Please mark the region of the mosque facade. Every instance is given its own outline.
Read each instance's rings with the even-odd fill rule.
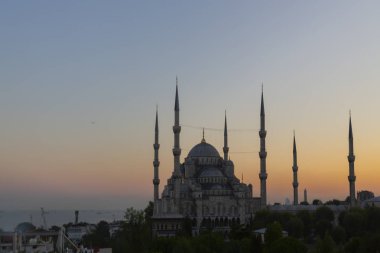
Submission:
[[[174,134],[173,159],[173,171],[160,196],[159,187],[160,182],[159,175],[159,137],[158,114],[156,110],[154,153],[154,159],[153,163],[154,171],[153,183],[154,187],[154,210],[152,218],[152,231],[154,236],[173,236],[183,229],[185,219],[191,226],[192,234],[196,235],[203,230],[213,230],[227,233],[233,225],[244,225],[248,224],[257,210],[267,207],[267,196],[266,181],[268,175],[266,169],[266,159],[267,155],[265,141],[266,137],[264,101],[263,92],[261,93],[260,126],[259,134],[260,140],[260,149],[259,153],[260,163],[259,177],[260,181],[260,196],[254,198],[252,184],[245,184],[234,175],[234,163],[229,158],[227,119],[225,115],[224,132],[223,158],[216,148],[205,140],[204,135],[200,143],[196,144],[189,152],[181,164],[180,134],[181,130],[179,108],[178,85],[177,81],[175,97],[173,134]],[[349,127],[349,153],[348,157],[349,167],[349,202],[347,206],[354,206],[357,202],[355,196],[355,183],[353,141],[351,118],[350,114]],[[314,210],[312,206],[298,206],[298,173],[296,139],[294,135],[293,144],[293,164],[292,168],[293,174],[293,203],[292,208],[296,210],[307,209]]]
[[[252,218],[252,214],[259,209],[266,206],[266,158],[265,141],[266,133],[263,93],[261,99],[261,128],[259,133],[261,141],[259,156],[261,160],[259,177],[261,181],[260,197],[253,197],[252,184],[246,184],[236,177],[234,170],[234,163],[229,158],[227,119],[225,115],[223,157],[213,145],[207,142],[203,136],[202,140],[191,149],[182,163],[180,161],[181,150],[180,145],[180,133],[178,85],[176,87],[173,130],[174,136],[173,158],[174,162],[172,174],[159,197],[159,139],[158,114],[156,111],[154,154],[154,176],[153,180],[154,190],[154,213],[152,219],[152,226],[153,234],[157,236],[172,236],[182,229],[184,219],[191,221],[192,233],[197,234],[204,229],[210,229],[217,231],[227,232],[232,225],[247,224]]]

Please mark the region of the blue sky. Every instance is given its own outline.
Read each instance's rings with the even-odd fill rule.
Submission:
[[[0,203],[12,199],[12,204],[0,208],[31,208],[43,206],[50,208],[125,208],[131,205],[141,207],[152,197],[153,128],[155,107],[159,106],[160,126],[160,177],[163,184],[171,173],[171,153],[175,76],[179,77],[181,124],[221,129],[226,109],[230,128],[257,130],[261,83],[264,83],[268,133],[268,178],[269,200],[282,202],[291,195],[291,151],[292,131],[296,129],[299,154],[300,188],[308,188],[311,198],[345,198],[348,190],[347,138],[348,110],[352,109],[357,161],[357,188],[380,192],[377,169],[380,164],[376,154],[379,149],[380,133],[378,114],[380,87],[379,83],[380,55],[380,3],[375,1],[75,1],[1,1],[0,6],[0,114],[2,120],[0,126]],[[254,195],[258,195],[258,134],[254,131],[235,131],[230,134],[230,152],[254,152],[247,154],[231,154],[238,175],[244,173],[244,179],[254,184]],[[181,138],[182,160],[201,137],[201,129],[183,127]],[[206,140],[221,150],[222,137],[219,131],[206,131]]]

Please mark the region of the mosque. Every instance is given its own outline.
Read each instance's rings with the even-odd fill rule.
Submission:
[[[155,236],[173,236],[181,230],[185,219],[191,223],[193,236],[203,230],[208,229],[227,233],[233,225],[248,224],[258,209],[267,208],[267,195],[266,182],[267,178],[266,163],[267,155],[265,141],[266,137],[264,101],[263,92],[261,93],[260,126],[259,134],[260,138],[260,149],[259,153],[260,163],[259,177],[260,181],[260,197],[253,197],[252,184],[245,184],[234,175],[234,163],[229,158],[227,119],[225,115],[223,157],[219,153],[217,149],[205,140],[204,135],[200,143],[196,144],[189,152],[183,163],[180,162],[181,149],[180,144],[180,135],[181,129],[179,115],[178,81],[177,81],[175,97],[173,134],[174,132],[174,146],[172,150],[174,159],[174,169],[164,188],[160,198],[159,193],[159,174],[159,137],[158,114],[156,110],[154,153],[154,176],[153,180],[154,190],[154,212],[152,218],[152,231]],[[350,117],[349,128],[349,167],[350,203],[355,204],[355,185],[353,143],[351,121]],[[297,154],[295,137],[294,136],[293,149],[293,189],[294,193],[293,206],[298,206]]]

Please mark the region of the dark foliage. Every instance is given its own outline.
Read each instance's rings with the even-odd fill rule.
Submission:
[[[115,253],[126,253],[130,252],[137,253],[174,253],[178,252],[191,253],[203,252],[208,253],[244,253],[248,252],[263,253],[280,252],[284,253],[291,252],[321,252],[325,253],[332,252],[336,253],[340,252],[355,253],[380,252],[380,209],[375,207],[363,209],[353,208],[341,213],[338,218],[339,225],[336,224],[334,214],[327,206],[320,206],[314,214],[308,211],[300,211],[295,214],[276,212],[271,212],[267,210],[258,211],[253,218],[248,226],[236,225],[231,226],[230,233],[214,233],[208,230],[195,237],[191,236],[192,222],[189,218],[183,220],[182,229],[176,237],[166,238],[153,238],[151,232],[151,217],[153,213],[153,202],[149,204],[144,210],[137,210],[133,208],[127,208],[122,228],[116,235],[111,238],[108,231],[108,224],[102,221],[96,226],[96,230],[85,238],[84,244],[96,247],[112,247]],[[267,228],[265,235],[265,243],[261,242],[261,237],[253,232],[262,228]],[[283,237],[283,229],[288,232],[289,237]]]

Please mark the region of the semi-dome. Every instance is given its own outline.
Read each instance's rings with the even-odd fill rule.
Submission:
[[[202,142],[194,146],[190,151],[188,155],[188,157],[220,157],[219,153],[218,152],[215,147],[214,147],[210,144],[206,143],[203,139]]]

